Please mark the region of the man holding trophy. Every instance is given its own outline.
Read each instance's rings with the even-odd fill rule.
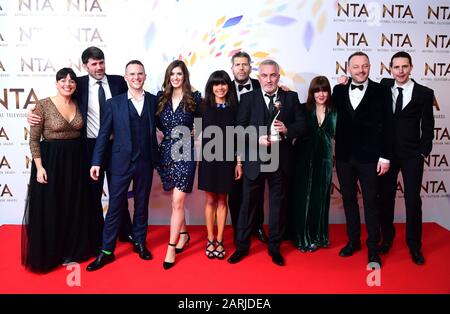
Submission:
[[[285,227],[285,209],[282,205],[286,194],[288,174],[293,170],[291,158],[292,140],[306,133],[306,124],[304,115],[296,92],[282,90],[277,87],[280,79],[280,67],[274,60],[266,60],[260,63],[258,79],[262,87],[242,95],[235,124],[243,127],[238,134],[238,138],[245,139],[245,150],[239,152],[243,161],[244,179],[243,186],[243,199],[238,220],[237,235],[237,249],[227,261],[233,264],[239,262],[249,253],[252,224],[256,209],[257,199],[264,189],[265,182],[268,181],[269,189],[269,241],[268,250],[273,262],[281,267],[285,263],[280,251],[280,246]]]

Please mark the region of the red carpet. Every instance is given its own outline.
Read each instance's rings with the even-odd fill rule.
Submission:
[[[0,227],[0,293],[142,293],[213,294],[217,293],[248,294],[359,293],[370,294],[389,293],[450,293],[450,232],[436,224],[426,223],[423,229],[424,238],[423,249],[426,260],[425,266],[417,266],[412,263],[405,242],[405,228],[403,224],[397,225],[397,236],[391,252],[383,258],[383,267],[380,274],[380,286],[369,287],[365,281],[370,272],[366,270],[367,252],[366,247],[350,258],[342,258],[338,256],[339,249],[346,243],[345,225],[330,225],[331,247],[312,253],[302,253],[293,248],[289,241],[282,244],[282,252],[288,262],[284,268],[273,264],[267,253],[265,245],[253,238],[250,254],[240,264],[232,265],[223,260],[210,260],[204,255],[206,230],[204,226],[188,226],[191,237],[191,244],[186,251],[178,255],[175,267],[167,271],[162,268],[169,232],[168,226],[150,226],[148,237],[148,245],[154,257],[151,261],[140,260],[129,244],[119,243],[116,252],[116,261],[98,271],[91,273],[85,272],[86,262],[81,264],[80,278],[80,286],[69,287],[65,281],[72,271],[62,267],[46,275],[37,275],[24,270],[20,263],[20,226],[5,225]],[[231,227],[227,227],[225,244],[228,257],[233,251]]]

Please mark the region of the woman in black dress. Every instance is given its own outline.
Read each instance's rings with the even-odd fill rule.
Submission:
[[[207,237],[206,254],[208,258],[224,259],[225,255],[225,249],[223,243],[223,235],[227,214],[227,195],[233,190],[233,181],[239,179],[242,175],[242,166],[240,162],[236,163],[234,155],[234,128],[237,103],[235,88],[229,76],[224,70],[213,72],[208,79],[205,90],[205,98],[202,107],[202,159],[199,164],[198,188],[206,192],[205,216],[208,235]],[[214,236],[214,224],[217,220],[217,237]]]
[[[51,271],[59,265],[71,262],[80,262],[93,256],[101,243],[100,234],[102,223],[101,208],[97,208],[92,194],[89,188],[89,162],[80,138],[80,133],[84,122],[80,111],[72,96],[76,89],[76,76],[73,70],[69,68],[63,68],[57,72],[56,77],[57,96],[42,99],[37,102],[35,113],[40,116],[41,120],[37,125],[31,127],[30,146],[33,161],[22,230],[22,264],[31,271],[43,273]]]

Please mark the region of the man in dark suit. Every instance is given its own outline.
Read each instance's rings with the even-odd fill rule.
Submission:
[[[383,240],[380,247],[380,253],[385,254],[390,250],[395,236],[394,219],[394,212],[398,173],[402,171],[406,212],[406,239],[413,262],[418,265],[423,265],[425,260],[421,251],[422,221],[422,204],[420,192],[422,182],[424,163],[424,158],[430,154],[432,146],[434,123],[433,109],[434,91],[415,82],[409,78],[413,67],[411,56],[402,50],[392,56],[390,66],[393,79],[382,79],[381,83],[389,87],[392,91],[391,112],[393,116],[393,153],[389,172],[381,178],[380,200],[381,212],[381,229]]]
[[[259,81],[250,77],[251,69],[251,58],[248,53],[241,51],[233,54],[231,61],[232,64],[231,69],[234,77],[233,81],[236,87],[237,98],[240,101],[242,95],[257,89],[261,88]],[[242,179],[234,181],[233,191],[229,196],[228,202],[235,239],[237,232],[237,225],[240,209],[242,202]],[[264,221],[264,190],[263,190],[258,200],[257,209],[255,215],[255,220],[253,224],[253,232],[261,242],[267,243],[268,239],[263,227]]]
[[[103,51],[97,47],[91,46],[84,50],[81,56],[83,67],[88,73],[88,75],[77,77],[77,89],[75,95],[84,120],[84,126],[81,135],[85,140],[88,156],[88,160],[91,161],[94,148],[100,127],[100,102],[104,103],[108,99],[112,97],[126,92],[128,88],[126,83],[123,77],[118,75],[109,75],[105,74],[105,59]],[[102,166],[103,171],[100,171],[99,181],[91,181],[91,188],[98,203],[98,208],[102,208],[101,198],[102,199],[105,171],[109,182],[110,174],[109,163],[112,141],[109,141],[107,150],[106,150]],[[133,243],[132,229],[130,216],[128,210],[127,202],[123,204],[123,222],[119,237],[120,241]],[[34,108],[30,108],[28,115],[28,121],[31,126],[38,124],[41,118],[31,112]]]
[[[86,139],[87,150],[88,154],[88,160],[91,161],[99,130],[102,111],[102,107],[106,101],[112,97],[125,93],[128,88],[126,83],[123,77],[118,75],[109,75],[105,74],[105,59],[103,51],[97,47],[91,46],[84,50],[81,56],[83,67],[88,73],[88,75],[77,78],[77,90],[76,95],[81,112],[84,118],[85,124],[83,131],[83,135]],[[102,207],[101,202],[103,191],[105,172],[108,180],[108,190],[111,175],[110,168],[110,164],[112,139],[108,141],[102,165],[102,170],[97,181],[91,181],[91,186],[95,195],[95,199],[99,201],[99,206]],[[122,223],[119,235],[119,241],[133,243],[132,227],[130,215],[128,209],[128,202],[126,201],[122,206]]]
[[[348,257],[361,248],[360,237],[360,217],[357,196],[357,181],[360,183],[363,197],[364,213],[368,237],[366,242],[368,249],[368,261],[378,263],[381,267],[381,260],[378,253],[379,232],[380,226],[377,201],[378,178],[389,170],[390,148],[389,140],[390,120],[389,116],[390,96],[389,90],[385,87],[368,79],[370,68],[369,58],[364,52],[357,52],[348,57],[348,70],[351,76],[351,84],[343,85],[336,85],[333,90],[333,103],[337,111],[337,120],[335,142],[336,169],[342,195],[349,240],[345,247],[340,250],[339,255],[343,257]]]
[[[94,271],[113,261],[115,244],[122,218],[121,212],[123,204],[127,199],[128,186],[133,180],[134,207],[135,207],[133,222],[134,249],[142,259],[147,260],[152,258],[151,254],[146,247],[146,238],[148,223],[148,207],[154,167],[158,164],[159,157],[156,130],[155,113],[157,102],[156,96],[144,91],[143,87],[146,77],[144,66],[139,60],[132,60],[126,66],[125,79],[129,86],[128,92],[109,99],[103,109],[102,122],[92,158],[91,176],[94,180],[98,180],[105,152],[107,148],[110,136],[114,133],[114,141],[112,145],[111,159],[110,204],[105,220],[102,249],[95,261],[87,266],[87,271]]]
[[[286,92],[278,88],[278,84],[280,77],[278,64],[272,60],[264,60],[259,67],[259,80],[262,88],[254,90],[242,96],[238,109],[236,124],[245,128],[238,133],[238,142],[245,138],[245,151],[238,150],[243,161],[244,178],[243,185],[243,199],[239,215],[237,233],[237,249],[227,261],[233,264],[237,263],[248,254],[250,246],[250,237],[259,199],[267,180],[269,187],[269,234],[268,249],[274,263],[281,266],[285,263],[280,251],[280,246],[285,227],[285,208],[282,204],[286,193],[286,185],[288,173],[292,171],[291,151],[292,147],[291,140],[305,133],[306,129],[305,117],[301,109],[297,93],[291,91]],[[280,141],[272,141],[268,131],[276,112],[276,103],[281,103],[282,107],[280,112],[273,124],[275,130],[284,138]],[[270,155],[261,153],[264,149],[270,149]]]

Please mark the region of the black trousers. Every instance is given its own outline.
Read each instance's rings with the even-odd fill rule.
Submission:
[[[362,163],[353,159],[347,162],[339,161],[336,162],[336,167],[338,179],[342,196],[347,226],[347,232],[350,242],[355,243],[359,243],[361,230],[360,223],[360,214],[357,196],[358,188],[357,182],[359,181],[363,198],[364,214],[368,237],[366,241],[368,249],[377,249],[380,238],[380,220],[379,209],[377,201],[378,187],[378,178],[376,170],[377,163]]]
[[[110,191],[111,174],[110,169],[110,162],[111,154],[112,142],[110,142],[105,152],[103,163],[98,180],[96,181],[90,179],[90,186],[95,195],[95,199],[98,203],[98,206],[103,207],[101,201],[103,193],[103,188],[105,176],[105,172],[107,178],[108,190]],[[119,234],[122,236],[132,235],[132,226],[130,214],[128,210],[128,201],[126,200],[120,207],[124,209],[121,212],[121,224]],[[89,162],[91,162],[94,149],[96,141],[96,139],[90,139],[86,139],[87,143],[87,148],[88,158]]]
[[[260,173],[258,177],[254,180],[250,180],[244,174],[243,183],[243,197],[238,220],[236,241],[237,243],[237,250],[244,251],[248,251],[250,247],[250,239],[256,214],[258,209],[258,203],[263,192],[266,180],[268,181],[269,189],[269,239],[268,248],[271,253],[279,252],[280,246],[285,229],[285,206],[283,206],[283,202],[286,192],[286,177],[280,169],[272,173]]]
[[[232,193],[229,194],[228,198],[228,202],[233,230],[235,239],[236,239],[237,229],[240,210],[242,204],[243,196],[243,179],[234,181]],[[257,208],[255,214],[252,230],[255,231],[263,227],[264,221],[264,187],[260,196],[257,201]]]
[[[390,170],[384,176],[380,178],[380,196],[381,228],[382,235],[384,240],[393,240],[395,236],[394,219],[395,203],[398,175],[401,170],[403,181],[404,195],[406,214],[406,239],[408,247],[412,250],[420,250],[422,245],[421,241],[422,235],[422,201],[420,196],[420,192],[423,176],[424,160],[422,156],[406,159],[395,159],[391,160]]]

